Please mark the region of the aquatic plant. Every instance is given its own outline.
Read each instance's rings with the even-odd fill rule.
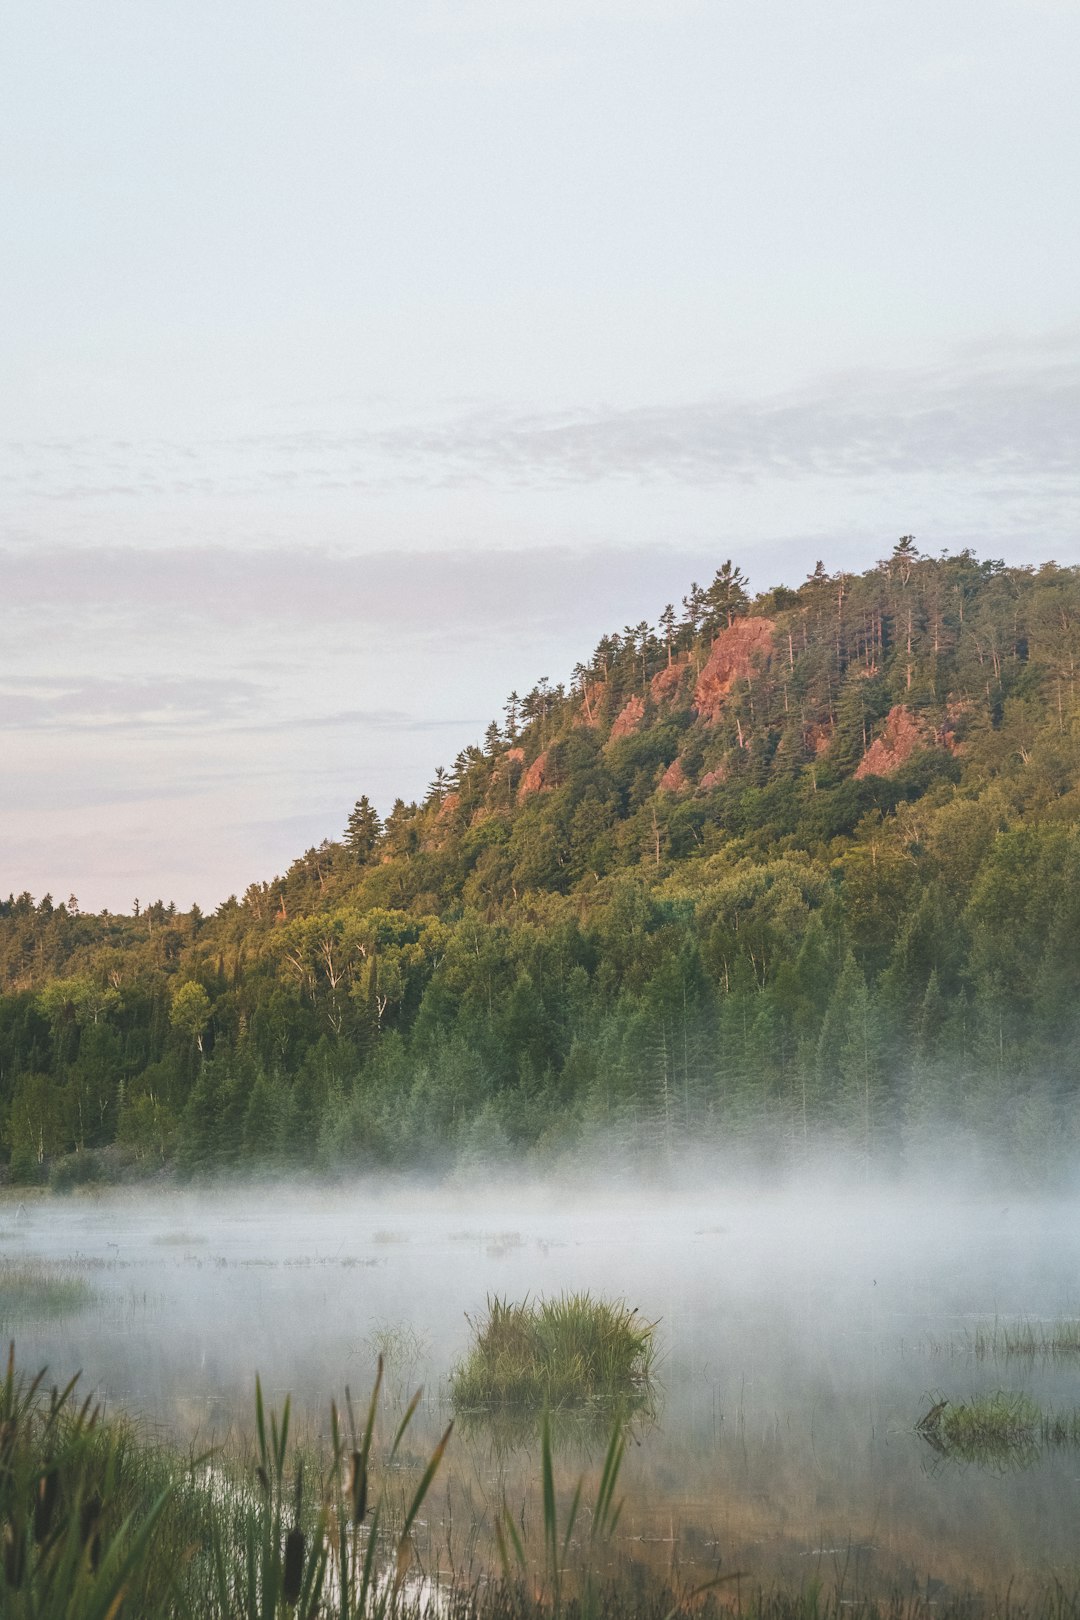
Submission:
[[[1048,1323],[1024,1319],[1013,1322],[996,1320],[992,1323],[979,1325],[970,1336],[970,1348],[976,1359],[1038,1358],[1057,1359],[1080,1357],[1080,1320],[1065,1319]]]
[[[20,1261],[0,1264],[0,1331],[29,1320],[54,1318],[74,1313],[89,1306],[95,1298],[94,1292],[84,1280],[68,1271],[42,1262]]]
[[[552,1298],[514,1303],[489,1295],[486,1318],[472,1324],[474,1336],[473,1348],[450,1376],[454,1405],[460,1409],[512,1407],[551,1409],[595,1403],[635,1402],[647,1399],[651,1389],[655,1325],[621,1301],[606,1301],[585,1293],[562,1293]]]
[[[1060,1412],[1044,1411],[1026,1394],[999,1390],[958,1404],[940,1398],[917,1424],[916,1429],[937,1451],[963,1461],[1001,1465],[1020,1466],[1037,1459],[1043,1446],[1080,1445],[1080,1408]]]
[[[372,1473],[387,1477],[420,1401],[415,1394],[377,1471],[372,1456],[381,1362],[363,1426],[358,1430],[347,1394],[344,1421],[332,1404],[330,1454],[311,1489],[303,1461],[290,1454],[290,1401],[279,1414],[266,1408],[256,1380],[256,1458],[246,1476],[206,1456],[188,1459],[141,1439],[124,1419],[105,1419],[91,1401],[75,1405],[75,1378],[61,1391],[44,1391],[44,1373],[30,1380],[16,1374],[13,1346],[0,1396],[0,1612],[6,1620],[117,1620],[124,1614],[155,1620],[192,1614],[211,1620],[268,1620],[300,1613],[344,1620],[380,1620],[401,1612],[417,1514],[440,1464],[453,1425],[447,1427],[400,1518],[393,1513],[384,1489],[372,1486]]]
[[[131,1429],[120,1420],[105,1426],[89,1400],[78,1407],[73,1398],[75,1379],[63,1389],[43,1390],[44,1373],[28,1380],[16,1372],[13,1345],[0,1391],[0,1611],[7,1620],[114,1620],[128,1595],[138,1593],[140,1604],[152,1595],[146,1613],[165,1601],[170,1578],[155,1537],[172,1488],[154,1452],[133,1447]]]

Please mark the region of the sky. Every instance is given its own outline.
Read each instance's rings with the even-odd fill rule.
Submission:
[[[730,555],[760,589],[826,568],[867,568],[906,532],[931,554],[964,547],[1014,563],[1080,563],[1080,213],[1075,196],[1080,130],[1080,0],[416,0],[9,0],[0,16],[0,889],[77,898],[82,908],[124,910],[159,897],[210,908],[342,829],[355,799],[410,800],[499,714],[508,691],[564,678],[605,632],[656,616]]]

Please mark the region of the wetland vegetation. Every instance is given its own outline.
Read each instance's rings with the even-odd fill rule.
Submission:
[[[95,1297],[79,1312],[28,1318],[16,1333],[22,1365],[88,1370],[85,1387],[146,1461],[141,1513],[170,1485],[153,1540],[159,1550],[214,1545],[199,1516],[227,1501],[225,1568],[244,1563],[249,1532],[263,1549],[269,1505],[256,1470],[271,1476],[252,1419],[252,1371],[262,1371],[265,1445],[276,1454],[269,1409],[289,1404],[288,1454],[271,1496],[282,1537],[300,1527],[308,1557],[359,1483],[351,1453],[362,1450],[367,1418],[327,1420],[333,1391],[370,1389],[380,1354],[386,1357],[366,1479],[371,1506],[384,1499],[379,1566],[393,1579],[402,1525],[452,1416],[455,1427],[410,1530],[410,1563],[399,1598],[465,1605],[470,1616],[552,1604],[550,1520],[557,1526],[560,1607],[569,1615],[588,1581],[594,1612],[663,1615],[692,1591],[732,1575],[693,1606],[745,1609],[816,1590],[820,1605],[928,1604],[927,1613],[986,1603],[1011,1588],[1014,1603],[1042,1602],[1052,1579],[1075,1590],[1073,1363],[1063,1355],[981,1360],[969,1347],[980,1323],[1071,1323],[1080,1244],[1070,1205],[1028,1212],[972,1201],[940,1207],[835,1191],[781,1200],[748,1190],[705,1191],[683,1204],[608,1183],[589,1200],[516,1181],[510,1227],[506,1192],[418,1185],[318,1192],[300,1187],[223,1198],[102,1194],[28,1203],[12,1243],[20,1266],[82,1278]],[[623,1365],[649,1371],[646,1409],[608,1398],[571,1402],[550,1412],[515,1402],[463,1407],[455,1383],[493,1317],[516,1329],[550,1319],[602,1321],[626,1329]],[[613,1536],[596,1542],[590,1531],[615,1419],[622,1439]],[[930,1334],[953,1345],[946,1391],[930,1398]],[[953,1403],[933,1445],[916,1427],[937,1398]],[[631,1339],[652,1322],[649,1363],[633,1363]],[[183,1581],[209,1579],[196,1556],[184,1554]],[[339,1552],[327,1553],[325,1597],[333,1601]],[[131,1311],[130,1299],[147,1294],[155,1308]],[[132,1509],[119,1498],[110,1533]]]
[[[94,1300],[94,1292],[84,1277],[70,1266],[35,1262],[0,1259],[0,1333],[7,1332],[36,1319],[63,1316],[86,1309]]]
[[[420,1601],[401,1541],[470,1613],[580,1607],[586,1589],[553,1577],[552,1548],[572,1564],[602,1483],[612,1422],[622,1422],[624,1511],[602,1549],[588,1603],[638,1606],[748,1571],[695,1601],[776,1614],[879,1604],[942,1614],[980,1595],[1080,1591],[1072,1447],[1080,1236],[1074,1207],[1080,1014],[1080,570],[923,555],[909,534],[860,577],[817,566],[799,586],[751,593],[730,561],[657,618],[604,637],[564,687],[542,679],[436,776],[422,800],[380,814],[362,794],[343,831],[207,915],[157,900],[119,916],[21,893],[0,903],[0,1178],[20,1199],[0,1238],[0,1324],[29,1366],[84,1367],[105,1419],[42,1407],[26,1431],[89,1459],[64,1500],[86,1504],[138,1450],[139,1512],[119,1490],[101,1521],[98,1569],[117,1574],[151,1518],[160,1574],[169,1549],[215,1546],[205,1518],[218,1492],[230,1530],[213,1569],[185,1551],[164,1604],[205,1573],[221,1613],[297,1583],[298,1607],[354,1600],[338,1540],[361,1476],[338,1477],[358,1445],[347,1416],[326,1432],[329,1394],[388,1365],[371,1452],[385,1462],[387,1580],[369,1573],[362,1606]],[[35,1541],[25,1499],[11,1569],[74,1570],[94,1538]],[[249,1422],[255,1366],[283,1421],[288,1390],[298,1467],[277,1463],[282,1431]],[[965,1388],[933,1396],[917,1344],[964,1360]],[[131,1572],[127,1603],[159,1601]]]
[[[450,1377],[454,1406],[474,1410],[522,1409],[533,1411],[601,1406],[624,1413],[647,1402],[651,1394],[655,1326],[623,1301],[609,1301],[582,1291],[516,1303],[489,1296],[485,1315],[473,1323],[474,1344]]]
[[[1037,1458],[1043,1446],[1080,1446],[1080,1407],[1061,1411],[1043,1411],[1026,1393],[998,1390],[957,1404],[944,1399],[938,1400],[916,1425],[918,1432],[942,1453],[963,1461],[1022,1465]]]

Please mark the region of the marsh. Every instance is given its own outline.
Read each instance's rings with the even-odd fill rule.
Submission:
[[[652,1191],[618,1179],[585,1191],[540,1183],[472,1187],[379,1182],[329,1190],[301,1187],[106,1195],[29,1203],[19,1222],[4,1218],[0,1260],[12,1274],[60,1279],[64,1290],[30,1289],[0,1323],[25,1367],[48,1363],[57,1379],[81,1369],[87,1389],[183,1442],[237,1439],[249,1431],[256,1370],[271,1400],[291,1392],[299,1419],[317,1439],[333,1395],[369,1390],[378,1353],[387,1357],[386,1422],[424,1385],[413,1451],[433,1445],[450,1415],[450,1376],[470,1350],[471,1326],[490,1295],[523,1301],[577,1288],[622,1301],[656,1324],[655,1401],[634,1423],[620,1486],[627,1501],[609,1557],[697,1580],[718,1569],[747,1570],[755,1580],[803,1583],[816,1575],[883,1592],[899,1582],[951,1591],[1076,1581],[1080,1458],[1070,1446],[1029,1449],[1018,1464],[950,1459],[928,1444],[916,1425],[937,1398],[960,1402],[1004,1389],[1055,1412],[1080,1404],[1080,1358],[986,1353],[986,1335],[1014,1322],[1036,1339],[1080,1313],[1080,1206],[1072,1200],[1030,1201],[921,1189],[855,1193],[837,1184],[770,1194],[748,1185]],[[485,1562],[492,1514],[503,1498],[536,1512],[536,1428],[503,1429],[480,1416],[455,1432],[426,1525],[432,1568]],[[570,1421],[555,1433],[565,1485],[603,1456],[597,1434]]]

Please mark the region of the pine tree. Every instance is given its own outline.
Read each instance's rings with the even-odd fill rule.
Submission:
[[[349,816],[343,841],[347,850],[356,862],[363,864],[370,860],[383,830],[380,818],[366,795],[361,795]]]

